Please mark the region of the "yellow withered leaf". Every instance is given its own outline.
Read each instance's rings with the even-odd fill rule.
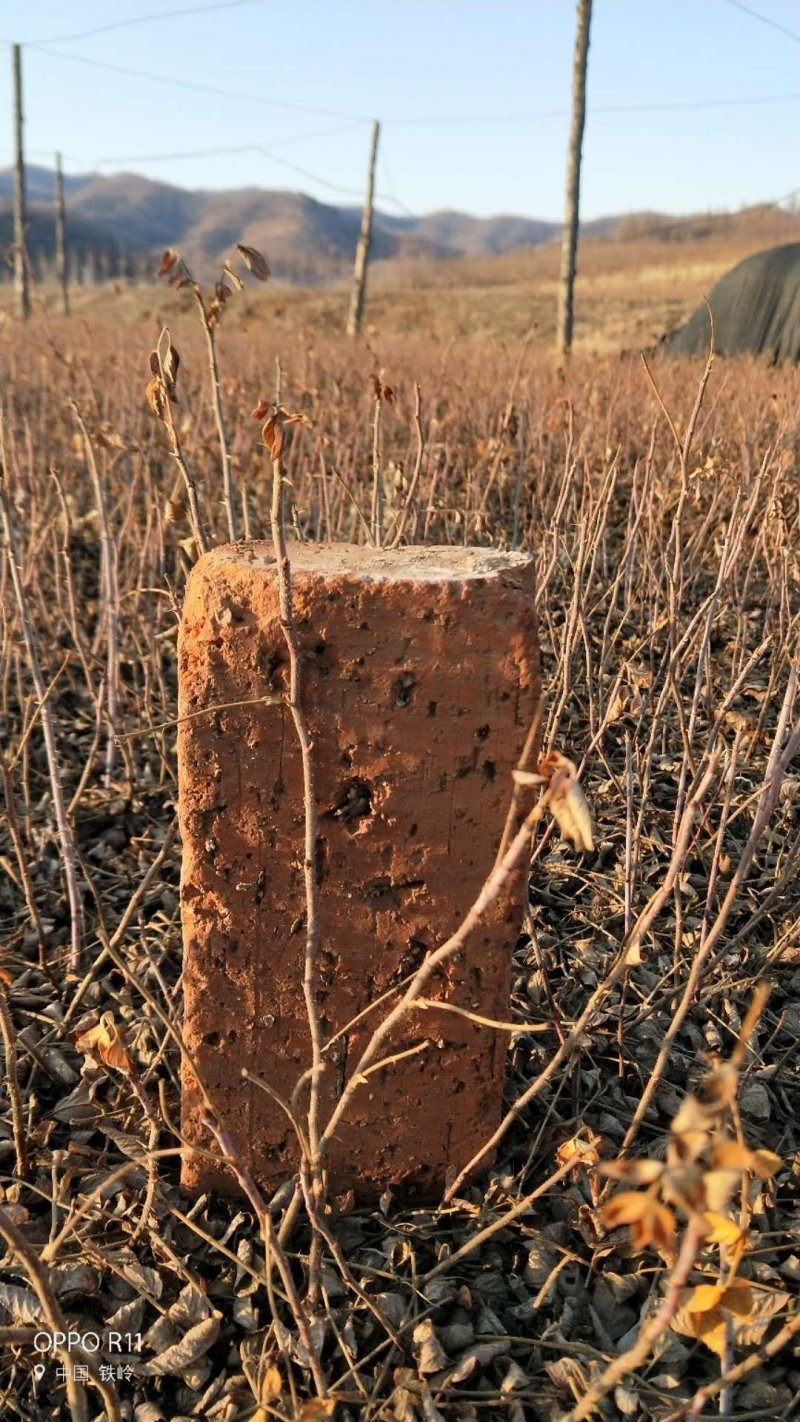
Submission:
[[[621,1192],[601,1207],[601,1216],[606,1227],[610,1230],[626,1224],[630,1226],[632,1245],[640,1251],[651,1244],[665,1255],[673,1255],[676,1232],[676,1221],[673,1212],[666,1206],[647,1193]]]
[[[647,1196],[632,1191],[618,1193],[605,1203],[601,1209],[601,1216],[607,1228],[613,1229],[630,1224],[641,1219],[646,1210],[647,1204]]]
[[[105,1012],[96,1026],[81,1034],[75,1040],[76,1049],[86,1055],[92,1055],[107,1067],[127,1073],[133,1070],[132,1063],[126,1047],[122,1033],[118,1027],[111,1012]]]
[[[744,1319],[749,1318],[753,1311],[754,1303],[752,1291],[748,1285],[738,1283],[728,1286],[725,1290],[720,1304],[724,1310]]]
[[[736,1222],[723,1215],[713,1211],[706,1211],[703,1217],[707,1227],[706,1239],[708,1243],[719,1244],[732,1247],[739,1243],[743,1236],[742,1231]]]
[[[709,1156],[712,1166],[717,1169],[745,1171],[752,1168],[753,1153],[744,1144],[732,1139],[721,1138],[714,1142]]]
[[[333,1418],[337,1404],[335,1399],[326,1399],[314,1398],[302,1403],[296,1414],[296,1422],[325,1422],[325,1419]]]
[[[751,1153],[751,1168],[756,1176],[761,1179],[769,1179],[780,1170],[783,1164],[782,1158],[775,1153],[766,1149],[758,1149]]]
[[[283,1388],[283,1383],[280,1369],[273,1363],[267,1369],[262,1380],[260,1390],[260,1400],[263,1405],[269,1404],[281,1395]]]
[[[699,1339],[716,1352],[717,1329],[725,1323],[725,1314],[732,1314],[741,1319],[749,1318],[753,1310],[753,1298],[751,1289],[747,1285],[735,1283],[730,1285],[702,1284],[694,1287],[684,1299],[680,1312],[680,1321],[676,1320],[679,1331],[689,1333]]]
[[[718,1284],[702,1284],[694,1287],[684,1301],[683,1306],[690,1314],[700,1314],[718,1307],[725,1292],[724,1287]]]
[[[562,1167],[571,1162],[577,1167],[593,1168],[599,1164],[599,1156],[598,1147],[601,1143],[601,1138],[593,1132],[589,1132],[587,1136],[574,1136],[562,1142],[558,1147],[555,1154],[558,1165]]]
[[[718,1356],[723,1357],[726,1349],[727,1341],[727,1323],[723,1311],[719,1308],[714,1308],[705,1313],[691,1315],[692,1320],[696,1320],[696,1330],[693,1335]]]
[[[729,1316],[733,1315],[742,1320],[750,1319],[753,1308],[752,1290],[746,1285],[736,1283],[726,1286],[715,1284],[702,1284],[689,1291],[675,1317],[672,1326],[676,1331],[699,1340],[708,1348],[720,1357],[724,1356],[727,1342]]]

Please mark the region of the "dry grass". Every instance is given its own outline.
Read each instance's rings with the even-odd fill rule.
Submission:
[[[220,337],[223,398],[234,472],[252,536],[268,536],[271,475],[248,411],[274,387],[274,357],[281,356],[284,404],[308,415],[286,451],[295,536],[359,539],[371,505],[373,370],[382,367],[398,398],[384,416],[385,519],[404,498],[415,456],[414,381],[420,384],[426,449],[408,540],[529,547],[537,562],[547,702],[543,741],[578,760],[595,817],[595,855],[579,857],[543,821],[533,847],[529,912],[516,951],[507,1121],[488,1183],[462,1190],[438,1211],[384,1201],[380,1211],[329,1216],[320,1296],[306,1305],[304,1339],[282,1280],[272,1280],[252,1211],[211,1198],[187,1203],[177,1188],[178,1053],[173,1036],[180,1009],[179,851],[174,842],[175,633],[187,561],[162,513],[175,478],[162,427],[144,406],[147,358],[167,313],[182,359],[178,429],[212,542],[226,536],[217,436],[191,300],[160,293],[149,309],[87,309],[68,323],[40,318],[24,333],[4,328],[6,476],[25,592],[56,742],[57,771],[76,841],[83,931],[81,974],[70,977],[70,913],[37,694],[3,550],[2,722],[9,818],[0,845],[8,1125],[0,1129],[5,1257],[0,1395],[8,1417],[100,1416],[98,1392],[33,1376],[37,1281],[75,1329],[143,1334],[142,1347],[113,1387],[136,1422],[191,1416],[219,1419],[326,1416],[345,1418],[554,1420],[571,1413],[657,1307],[671,1266],[655,1253],[633,1254],[625,1232],[604,1233],[595,1156],[660,1156],[672,1120],[710,1052],[730,1056],[755,985],[766,973],[775,986],[744,1060],[736,1123],[748,1143],[778,1151],[787,1169],[749,1188],[750,1243],[744,1266],[758,1300],[721,1364],[752,1358],[795,1315],[799,1082],[796,1061],[800,968],[797,773],[784,754],[797,720],[792,669],[798,654],[798,372],[731,362],[714,370],[685,467],[640,361],[577,355],[565,371],[515,338],[527,316],[495,342],[456,339],[451,304],[418,335],[403,334],[406,308],[378,290],[373,351],[328,334],[318,317],[331,295],[248,297]],[[601,1404],[605,1417],[668,1418],[720,1376],[720,1359],[687,1336],[664,1329],[651,1352]],[[787,1347],[724,1392],[734,1416],[791,1417],[800,1393],[800,1374]],[[678,432],[687,428],[700,372],[675,362],[654,372]],[[301,1221],[288,1238],[290,1281],[302,1293],[315,1246]],[[630,299],[618,274],[587,264],[610,307]],[[86,424],[104,498],[100,508],[72,401]],[[113,547],[114,578],[101,579],[102,521]],[[700,1250],[691,1282],[711,1277],[712,1259]],[[101,1021],[92,1057],[74,1039]],[[322,1389],[330,1399],[315,1412],[302,1401]],[[44,1284],[29,1263],[45,1250]],[[109,703],[118,740],[109,760]]]
[[[734,216],[712,217],[670,228],[661,236],[585,240],[579,250],[575,341],[576,349],[604,353],[649,348],[668,330],[688,317],[721,274],[743,258],[768,246],[799,239],[800,216],[766,207]],[[559,258],[557,243],[491,257],[381,262],[371,268],[367,323],[375,338],[423,336],[447,347],[451,342],[531,340],[534,347],[549,352],[555,337],[555,298]],[[350,292],[350,281],[307,288],[278,283],[264,291],[248,292],[226,316],[226,325],[241,326],[255,334],[266,324],[281,344],[299,331],[335,335],[344,329]],[[72,295],[76,310],[92,323],[106,318],[111,304],[117,322],[126,326],[153,319],[156,310],[172,311],[170,299],[150,288],[122,289],[113,297],[107,287],[81,289]],[[0,288],[0,309],[11,310],[11,288]],[[44,293],[53,312],[59,309],[55,293]]]

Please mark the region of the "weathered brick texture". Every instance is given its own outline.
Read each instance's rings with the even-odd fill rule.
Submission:
[[[378,1016],[346,1024],[410,973],[458,925],[492,866],[509,805],[512,776],[540,694],[531,562],[522,555],[436,547],[384,552],[349,546],[294,545],[291,550],[295,611],[303,653],[303,697],[313,732],[319,814],[318,862],[321,879],[321,1008],[326,1038],[348,1027],[328,1054],[322,1101],[331,1109]],[[180,641],[180,724],[178,745],[183,864],[185,1035],[205,1084],[254,1176],[268,1190],[296,1169],[297,1152],[290,1125],[278,1105],[239,1077],[244,1064],[288,1098],[310,1059],[301,983],[304,950],[303,811],[301,766],[291,717],[284,704],[241,706],[191,718],[193,712],[284,690],[288,655],[279,621],[276,570],[270,544],[223,547],[200,558],[188,582]],[[360,1089],[328,1155],[331,1188],[373,1198],[388,1186],[430,1197],[442,1188],[448,1171],[465,1164],[498,1121],[508,1036],[449,1012],[420,1008],[407,1018],[390,1051],[429,1039],[424,1052],[374,1074]],[[426,993],[495,1019],[509,1017],[510,954],[520,926],[523,875]],[[182,1172],[187,1188],[233,1188],[227,1169],[188,1149]],[[192,1072],[184,1071],[183,1126],[191,1145],[210,1145]]]

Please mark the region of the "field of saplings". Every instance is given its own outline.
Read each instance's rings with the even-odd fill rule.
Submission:
[[[359,341],[261,314],[230,277],[217,288],[144,288],[138,308],[95,304],[90,314],[3,324],[0,714],[0,1023],[4,1071],[0,1104],[0,1413],[10,1419],[403,1422],[577,1422],[581,1419],[791,1418],[799,1407],[800,876],[800,375],[750,362],[688,363],[577,353],[561,367],[533,342],[372,333]],[[238,1160],[225,1121],[209,1117],[207,1146],[240,1182],[231,1199],[181,1191],[182,972],[176,766],[177,633],[186,578],[198,555],[232,537],[296,540],[465,545],[529,551],[535,560],[544,696],[527,841],[528,903],[515,944],[505,1117],[485,1123],[493,1164],[474,1182],[455,1180],[438,1206],[386,1194],[370,1209],[328,1193],[312,1088],[286,1106],[298,1137],[296,1173],[267,1199]],[[321,944],[287,924],[285,951],[304,956],[312,1003]],[[313,723],[298,655],[297,723]],[[303,805],[298,806],[298,864],[303,860]]]

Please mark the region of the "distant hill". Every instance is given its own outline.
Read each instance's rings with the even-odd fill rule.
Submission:
[[[251,188],[219,192],[185,189],[132,174],[89,174],[64,177],[70,246],[77,269],[89,262],[103,274],[153,272],[156,257],[166,246],[177,246],[197,276],[211,277],[237,240],[265,251],[277,279],[305,283],[324,282],[346,275],[351,268],[361,215],[358,207],[329,205],[297,192]],[[421,217],[392,215],[376,211],[372,257],[378,261],[423,257],[447,259],[501,254],[554,241],[560,234],[561,224],[513,215],[479,218],[456,211],[441,211]],[[34,264],[45,265],[52,259],[54,174],[48,169],[31,165],[26,168],[30,253]],[[655,212],[612,216],[584,224],[583,234],[609,238],[653,235],[664,240],[678,240],[686,221]],[[11,242],[12,171],[0,171],[0,246],[5,253]],[[696,227],[719,219],[697,217],[692,235],[701,235]]]

